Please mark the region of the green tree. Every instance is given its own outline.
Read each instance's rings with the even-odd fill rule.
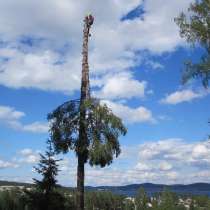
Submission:
[[[60,160],[55,159],[55,153],[52,146],[51,140],[47,141],[48,146],[45,155],[40,154],[40,161],[38,165],[38,167],[34,167],[37,172],[41,175],[42,175],[42,179],[40,180],[34,179],[35,183],[35,185],[34,189],[25,191],[27,197],[27,201],[31,210],[57,210],[64,209],[64,196],[60,193],[57,190],[57,182],[56,177],[59,171],[58,168],[58,163]]]
[[[8,190],[0,191],[0,210],[26,210],[26,206],[23,198],[23,194],[22,190],[21,190],[17,188],[15,188]]]
[[[208,196],[202,195],[197,195],[199,196],[194,196],[194,198],[193,198],[195,202],[195,204],[196,204],[200,207],[204,208],[204,210],[206,206],[207,207],[209,203],[209,199]]]
[[[57,176],[59,171],[58,167],[59,167],[58,163],[60,160],[55,159],[55,153],[53,150],[52,144],[51,140],[48,140],[47,143],[47,150],[45,153],[45,155],[40,154],[40,161],[38,165],[38,167],[34,167],[35,171],[42,175],[42,179],[41,181],[36,179],[34,179],[36,187],[44,192],[47,197],[57,186],[57,182],[56,177]]]
[[[161,193],[160,202],[161,200],[160,204],[160,208],[158,209],[165,210],[178,210],[177,206],[178,202],[178,199],[176,195],[168,190],[169,189],[163,189],[165,190]]]
[[[151,202],[152,206],[151,210],[159,210],[159,196],[154,196],[151,198]]]
[[[200,0],[193,3],[191,4],[188,10],[188,14],[181,13],[179,17],[175,18],[176,23],[177,23],[180,28],[180,33],[181,37],[185,38],[188,42],[194,45],[197,43],[204,49],[204,53],[199,63],[194,63],[191,61],[187,61],[185,64],[185,68],[186,66],[183,76],[183,81],[184,83],[188,81],[189,79],[194,78],[199,78],[201,79],[204,86],[206,87],[208,86],[208,82],[210,78],[210,0]]]
[[[87,162],[89,162],[91,166],[96,165],[103,167],[112,163],[114,156],[117,157],[120,153],[120,145],[118,139],[120,135],[126,135],[126,130],[120,118],[116,117],[106,105],[101,105],[99,100],[93,99],[90,96],[89,78],[88,55],[88,39],[90,36],[90,28],[93,23],[93,15],[89,15],[84,19],[83,42],[83,51],[82,70],[81,93],[80,100],[74,100],[67,102],[60,106],[47,116],[51,124],[50,131],[52,140],[54,144],[54,147],[57,153],[66,153],[70,150],[74,150],[77,156],[78,161],[77,170],[77,210],[84,210],[84,186],[85,172],[84,167]]]
[[[135,200],[136,209],[139,210],[144,210],[148,209],[148,204],[149,200],[145,191],[144,188],[140,188],[138,192],[137,193]]]
[[[108,192],[87,192],[85,198],[85,209],[90,210],[99,210],[97,209],[104,210],[124,210],[124,197],[122,196],[112,194],[114,193]],[[132,210],[132,208],[128,209],[131,210]]]
[[[124,201],[124,205],[123,210],[135,210],[135,205],[133,201],[129,199],[125,199]]]
[[[189,209],[190,210],[196,210],[195,203],[193,199],[192,200],[190,204]]]

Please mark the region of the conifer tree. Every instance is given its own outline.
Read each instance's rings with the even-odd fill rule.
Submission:
[[[58,162],[61,160],[57,160],[53,157],[55,157],[55,153],[53,150],[52,144],[51,140],[48,140],[47,143],[47,150],[45,153],[45,155],[41,154],[40,155],[40,161],[38,165],[38,167],[34,167],[35,171],[42,175],[42,179],[41,181],[36,179],[34,179],[36,187],[42,191],[46,196],[47,197],[52,192],[53,192],[57,185],[57,183],[56,176],[57,176],[59,171],[58,166]]]
[[[27,196],[27,202],[32,210],[57,210],[64,209],[64,197],[57,190],[57,181],[56,177],[59,171],[58,168],[58,163],[60,160],[55,159],[55,153],[53,150],[51,139],[46,142],[48,146],[45,154],[46,155],[40,154],[40,160],[37,167],[34,167],[35,171],[39,173],[42,177],[42,179],[41,180],[35,179],[34,178],[35,186],[33,190],[25,191]]]
[[[88,40],[90,36],[90,29],[93,23],[94,19],[92,15],[87,15],[84,20],[83,41],[83,51],[82,70],[81,93],[79,100],[71,100],[61,105],[48,115],[48,119],[50,122],[50,131],[52,140],[54,144],[54,147],[57,153],[66,153],[70,150],[74,150],[78,159],[77,172],[77,210],[84,210],[84,187],[85,173],[84,166],[88,161],[91,166],[96,165],[103,167],[112,163],[114,157],[117,157],[120,153],[120,145],[118,139],[120,135],[126,135],[126,130],[120,118],[116,117],[106,105],[102,105],[98,99],[91,98],[90,92],[89,77],[88,54]]]

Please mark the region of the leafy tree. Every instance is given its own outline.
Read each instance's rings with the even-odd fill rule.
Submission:
[[[144,210],[148,209],[148,205],[147,205],[149,201],[149,200],[144,189],[145,188],[140,188],[136,196],[135,201],[135,205],[136,203],[137,210]]]
[[[196,210],[195,204],[194,200],[192,200],[189,207],[189,210]]]
[[[124,197],[122,196],[112,194],[114,193],[108,192],[88,192],[86,193],[85,202],[85,209],[90,210],[99,210],[97,209],[104,210],[124,210]],[[132,208],[131,208],[128,210],[132,210]]]
[[[20,189],[16,188],[8,190],[5,190],[1,192],[0,190],[0,210],[25,210],[26,208],[26,206],[23,197],[23,193]]]
[[[202,195],[197,195],[199,196],[194,196],[193,198],[195,202],[198,206],[203,208],[207,207],[209,203],[209,199],[208,196]]]
[[[164,189],[164,191],[162,192],[160,200],[161,200],[160,207],[161,210],[178,210],[177,206],[178,200],[176,195],[168,190],[169,189]]]
[[[116,117],[106,105],[101,105],[99,101],[90,97],[89,77],[88,56],[88,39],[90,36],[90,28],[93,23],[93,15],[89,15],[84,19],[83,51],[81,93],[80,100],[72,100],[60,106],[47,116],[51,124],[50,131],[52,140],[54,144],[54,147],[57,153],[66,153],[70,150],[74,150],[78,158],[77,175],[77,210],[84,210],[84,179],[85,175],[84,166],[88,161],[91,166],[96,165],[103,167],[112,163],[114,157],[117,157],[120,153],[120,147],[118,139],[120,135],[126,135],[126,130],[120,118]]]
[[[192,63],[192,61],[187,61],[185,64],[185,68],[186,66],[183,76],[183,81],[184,83],[190,79],[193,78],[199,78],[201,79],[204,86],[206,87],[208,86],[208,82],[210,78],[210,0],[199,0],[191,4],[188,10],[189,14],[187,14],[181,13],[179,17],[175,18],[176,23],[177,23],[180,28],[180,33],[181,37],[185,38],[188,42],[194,45],[197,43],[202,47],[204,51],[204,55],[202,57],[200,62],[198,63]]]
[[[151,202],[152,206],[151,210],[159,210],[159,206],[158,208],[159,204],[159,197],[158,196],[154,196],[151,198]]]

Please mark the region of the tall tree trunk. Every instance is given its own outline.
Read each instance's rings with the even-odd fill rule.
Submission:
[[[83,210],[84,208],[84,175],[85,177],[84,168],[84,163],[85,165],[82,155],[78,155],[78,159],[77,176],[77,210]]]
[[[90,15],[85,17],[84,23],[83,38],[83,49],[82,53],[83,57],[82,64],[82,74],[81,89],[80,110],[80,121],[79,138],[77,148],[78,165],[77,170],[77,210],[84,210],[84,184],[85,174],[84,167],[88,157],[88,153],[87,149],[88,145],[87,138],[85,120],[86,114],[86,110],[84,106],[83,106],[85,101],[89,99],[90,99],[89,75],[88,56],[88,41],[90,28],[93,23],[93,17]]]

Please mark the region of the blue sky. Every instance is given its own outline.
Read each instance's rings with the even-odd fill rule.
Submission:
[[[181,85],[181,74],[183,67],[183,62],[187,59],[198,61],[203,52],[198,46],[193,50],[179,35],[178,29],[173,20],[181,11],[185,11],[192,1],[173,0],[169,1],[163,0],[144,0],[105,1],[106,3],[97,0],[91,1],[56,0],[52,2],[48,0],[42,1],[21,0],[17,3],[13,1],[0,1],[0,6],[3,11],[0,15],[0,67],[0,179],[31,182],[32,178],[38,176],[33,171],[32,167],[38,163],[39,153],[45,151],[45,142],[48,137],[48,126],[46,118],[47,114],[62,103],[70,99],[79,98],[81,66],[82,18],[91,10],[95,18],[90,41],[90,59],[91,85],[92,95],[97,96],[109,106],[115,114],[122,118],[128,129],[128,134],[120,139],[122,147],[122,155],[110,166],[103,169],[86,167],[86,185],[114,185],[149,182],[158,183],[177,183],[210,182],[210,147],[208,139],[209,129],[208,121],[210,114],[208,109],[210,100],[209,91],[204,89],[198,81],[191,81],[185,85]],[[62,156],[61,171],[58,177],[60,183],[69,186],[75,186],[76,164],[74,154]]]

